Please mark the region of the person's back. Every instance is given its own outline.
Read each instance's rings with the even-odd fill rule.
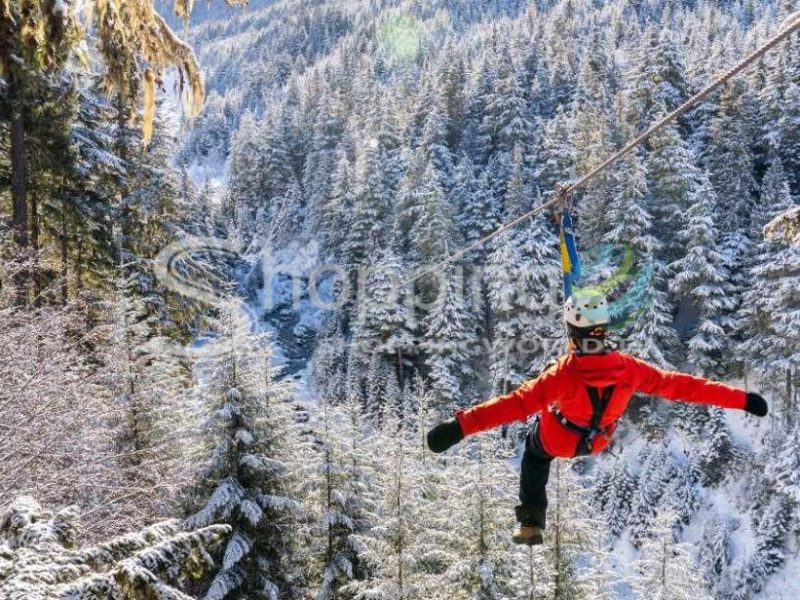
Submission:
[[[428,436],[428,444],[435,453],[444,451],[465,437],[516,421],[524,421],[533,414],[536,418],[527,440],[521,468],[520,504],[516,509],[521,528],[514,537],[515,543],[541,544],[547,504],[545,489],[551,460],[600,453],[609,445],[618,421],[625,412],[633,395],[638,392],[674,400],[745,410],[758,416],[767,415],[766,402],[759,395],[687,374],[664,371],[614,348],[605,338],[609,318],[606,300],[596,294],[580,298],[570,297],[565,307],[565,318],[570,334],[571,351],[539,376],[512,392],[456,414],[455,419],[432,430]]]

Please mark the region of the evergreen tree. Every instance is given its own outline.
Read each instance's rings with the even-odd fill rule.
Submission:
[[[359,257],[350,255],[350,249],[346,244],[349,234],[347,227],[349,225],[350,213],[356,202],[356,186],[353,166],[344,148],[340,148],[329,197],[325,209],[322,214],[322,230],[323,246],[327,252],[334,256],[339,264],[353,265]]]
[[[627,112],[634,128],[630,133],[643,131],[647,125],[654,122],[659,113],[672,111],[685,99],[687,86],[684,76],[683,61],[671,30],[665,27],[659,34],[652,26],[643,33],[644,40],[640,43],[635,72],[631,80],[631,89],[629,93],[629,106]]]
[[[702,453],[698,455],[698,463],[703,485],[714,485],[720,482],[729,470],[734,456],[731,434],[722,409],[710,408],[708,423],[705,428],[707,437]]]
[[[426,364],[430,372],[432,392],[439,407],[463,408],[472,396],[472,360],[477,342],[474,325],[470,311],[465,302],[459,279],[453,269],[447,269],[441,275],[440,286],[435,305],[424,320],[425,336],[422,347],[426,354]]]
[[[315,472],[304,488],[306,493],[316,496],[314,503],[317,519],[310,534],[319,541],[314,545],[321,558],[320,588],[315,597],[319,600],[325,600],[341,597],[342,591],[350,582],[367,580],[370,574],[360,557],[361,547],[356,538],[369,532],[376,524],[376,503],[375,474],[371,469],[369,447],[365,444],[361,410],[357,403],[348,403],[341,407],[334,407],[323,401],[317,432],[318,458],[315,462]]]
[[[236,305],[231,303],[222,310],[216,325],[218,337],[197,367],[198,393],[210,411],[206,443],[210,445],[209,461],[204,470],[202,483],[190,498],[193,513],[187,520],[187,526],[194,528],[220,522],[228,523],[233,530],[225,550],[221,568],[209,585],[205,598],[265,598],[296,594],[302,579],[293,558],[294,532],[300,504],[292,496],[290,459],[295,448],[290,446],[292,425],[284,389],[273,381],[269,349],[263,336],[254,336],[249,331],[249,322],[240,314]]]
[[[626,462],[621,460],[616,460],[610,470],[604,472],[607,476],[606,492],[599,498],[601,509],[606,519],[609,534],[616,537],[620,536],[627,525],[631,513],[636,486],[636,480],[630,471]]]
[[[420,501],[421,473],[417,455],[411,449],[419,446],[415,433],[411,427],[402,425],[398,419],[390,415],[383,424],[382,431],[372,439],[373,457],[375,464],[380,492],[379,509],[381,524],[364,535],[353,537],[361,547],[359,555],[364,565],[372,571],[369,579],[350,583],[341,591],[355,598],[372,598],[383,600],[413,596],[416,588],[414,569],[417,560],[416,547],[420,533],[415,519],[422,516]]]
[[[192,598],[184,591],[187,579],[200,577],[214,568],[214,560],[231,529],[226,525],[213,525],[191,532],[181,532],[176,521],[162,522],[96,545],[78,548],[79,516],[75,506],[63,509],[54,514],[43,510],[42,506],[32,497],[22,496],[12,503],[0,518],[0,533],[3,537],[0,547],[0,564],[3,568],[0,578],[0,588],[5,596],[18,598],[109,597],[132,597],[144,595],[182,599]]]
[[[264,193],[264,163],[262,134],[252,113],[246,112],[231,143],[231,175],[229,187],[229,195],[234,201],[235,219],[241,235],[249,236],[255,231],[255,217],[258,210],[266,200]]]
[[[766,579],[780,568],[787,561],[786,539],[791,519],[791,504],[785,496],[779,494],[774,496],[756,530],[756,546],[748,559],[743,563],[734,579],[735,588],[731,596],[738,599],[762,591]]]
[[[673,527],[674,517],[667,511],[663,511],[656,520],[652,536],[642,546],[640,559],[633,564],[638,576],[631,582],[634,590],[639,596],[657,599],[670,599],[683,600],[708,598],[703,586],[702,577],[694,565],[691,546],[687,544],[676,543]]]
[[[429,90],[425,108],[427,112],[424,123],[420,145],[431,167],[431,171],[425,175],[435,177],[438,184],[445,192],[449,191],[453,183],[453,161],[448,144],[448,139],[450,130],[445,97],[439,82],[434,82]]]
[[[367,344],[372,351],[384,353],[390,358],[413,353],[413,338],[416,328],[413,311],[406,301],[404,291],[400,289],[402,273],[400,260],[389,245],[381,254],[377,263],[366,278],[364,290],[365,297],[361,299],[359,309],[358,338]]]
[[[583,487],[572,466],[556,460],[553,467],[549,496],[552,504],[548,507],[548,557],[552,563],[553,597],[571,597],[589,595],[601,598],[608,597],[613,580],[602,566],[605,557],[601,523],[590,509],[587,490]]]
[[[456,530],[449,530],[448,542],[458,557],[450,569],[450,576],[461,583],[459,587],[476,599],[490,599],[513,596],[509,585],[512,574],[512,563],[506,559],[511,548],[508,533],[510,529],[508,504],[512,502],[511,493],[515,486],[516,474],[504,463],[507,458],[493,451],[498,441],[491,438],[487,440],[476,440],[464,448],[459,459],[448,465],[447,472],[456,475],[451,485],[453,490],[460,490],[457,496],[457,511],[464,516],[463,527]],[[449,503],[447,498],[442,498],[441,504]]]
[[[658,201],[653,203],[653,217],[668,260],[675,260],[681,252],[683,240],[678,238],[686,221],[681,217],[703,196],[713,192],[705,176],[699,172],[695,165],[695,157],[689,145],[684,139],[678,127],[672,124],[650,140],[651,151],[648,157],[647,168],[650,194]],[[712,211],[716,206],[716,198],[713,198]]]
[[[572,141],[574,122],[570,114],[560,107],[555,116],[544,125],[539,145],[536,171],[535,174],[537,183],[542,193],[547,194],[554,192],[557,184],[569,181],[574,174],[577,158],[576,149]]]
[[[631,539],[635,546],[641,549],[644,542],[650,537],[658,512],[658,506],[665,489],[665,474],[668,470],[668,457],[663,448],[657,447],[645,455],[643,462],[642,474],[639,479],[638,486],[629,523],[631,527]]]
[[[716,212],[718,216],[717,227],[722,233],[720,248],[724,255],[734,283],[741,286],[740,273],[735,269],[742,256],[746,254],[749,243],[747,237],[741,232],[749,226],[756,188],[754,173],[754,158],[749,142],[752,136],[745,115],[746,92],[740,85],[732,84],[725,91],[720,101],[718,112],[710,125],[709,136],[709,145],[703,157],[703,162],[709,173],[713,187],[717,194],[718,204]]]
[[[501,153],[510,154],[516,144],[526,144],[530,139],[532,128],[517,69],[513,62],[508,46],[504,44],[500,51],[495,77],[492,88],[485,100],[486,104],[481,125],[481,132],[489,142],[486,150],[488,155]]]
[[[415,214],[411,232],[411,237],[414,247],[414,254],[418,259],[420,264],[432,264],[443,259],[458,249],[457,232],[451,206],[447,203],[444,191],[439,184],[433,165],[428,163],[419,186],[413,195],[414,210]]]
[[[698,321],[694,334],[688,344],[687,363],[701,375],[722,375],[722,358],[728,353],[728,346],[726,342],[725,315],[731,313],[735,306],[732,291],[724,265],[724,257],[717,250],[717,235],[713,215],[716,198],[708,180],[704,180],[693,199],[687,215],[687,227],[679,238],[685,249],[685,255],[670,266],[675,275],[670,282],[670,292],[691,303],[692,312],[698,316]]]
[[[677,336],[672,326],[671,310],[666,295],[662,289],[664,265],[655,257],[661,246],[652,232],[652,217],[648,207],[648,190],[645,170],[639,155],[632,154],[622,160],[615,175],[619,192],[609,210],[609,222],[615,224],[605,239],[615,246],[631,249],[647,275],[644,279],[643,289],[636,290],[635,299],[636,306],[621,305],[619,309],[624,314],[613,314],[612,318],[629,323],[622,332],[630,350],[640,358],[662,366],[669,365],[668,355],[676,346]]]
[[[464,156],[456,169],[455,182],[450,194],[450,205],[458,208],[457,218],[460,224],[463,237],[468,243],[475,242],[496,230],[501,224],[501,218],[500,204],[489,183],[488,175],[485,170],[477,176],[474,172],[474,168],[468,157]]]
[[[714,519],[705,526],[699,553],[699,566],[703,572],[706,580],[712,591],[716,592],[725,585],[724,579],[728,571],[732,558],[732,552],[730,534],[730,526],[727,522]]]

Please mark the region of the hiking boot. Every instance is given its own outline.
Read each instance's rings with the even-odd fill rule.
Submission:
[[[512,538],[513,543],[521,545],[526,545],[531,546],[543,544],[543,531],[541,527],[537,525],[520,525]]]

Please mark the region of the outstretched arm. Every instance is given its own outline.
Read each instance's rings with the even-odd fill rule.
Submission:
[[[466,410],[459,411],[455,416],[465,436],[471,435],[517,421],[525,421],[530,415],[543,410],[560,396],[558,364],[543,373],[537,378],[527,382],[517,389],[508,394],[488,401]]]
[[[635,376],[635,386],[638,391],[662,397],[669,400],[709,405],[729,409],[741,409],[763,417],[766,413],[766,402],[757,394],[749,394],[743,390],[706,379],[682,373],[661,370],[633,357],[629,357]]]
[[[443,452],[460,441],[466,436],[489,430],[514,421],[524,421],[531,415],[544,409],[552,402],[560,398],[564,391],[564,376],[560,370],[561,362],[547,370],[538,377],[522,385],[519,389],[466,410],[459,411],[454,419],[436,427],[428,435],[428,446],[435,452]]]

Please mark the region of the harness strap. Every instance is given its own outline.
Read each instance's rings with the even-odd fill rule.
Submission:
[[[571,421],[554,405],[550,407],[550,411],[559,423],[568,430],[582,436],[576,450],[576,456],[591,455],[593,442],[597,435],[607,433],[608,427],[601,428],[600,424],[614,391],[614,386],[609,386],[599,391],[596,387],[586,386],[592,406],[591,426],[585,427]]]
[[[614,390],[614,385],[603,388],[602,393],[599,392],[597,388],[591,386],[587,386],[587,391],[589,395],[593,410],[591,425],[591,429],[597,429],[613,394]]]

